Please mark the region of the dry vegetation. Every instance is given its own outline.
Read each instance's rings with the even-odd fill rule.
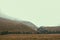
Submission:
[[[60,34],[10,34],[8,35],[0,35],[0,40],[60,40]]]
[[[32,27],[30,26],[28,26],[22,23],[15,21],[4,19],[0,18],[0,32],[4,33],[5,34],[5,31],[12,32],[32,32],[32,34],[13,34],[0,35],[0,40],[60,40],[60,34],[33,34],[37,32],[33,26]],[[33,27],[34,29],[31,28]]]
[[[31,29],[33,28],[31,27],[35,28],[35,26],[33,27],[32,25],[32,27],[25,24],[22,24],[26,21],[20,21],[22,22],[14,20],[13,20],[2,18],[0,18],[0,33],[2,31],[15,32],[31,32],[35,33],[37,31],[35,29]]]

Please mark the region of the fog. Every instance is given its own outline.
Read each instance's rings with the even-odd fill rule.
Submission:
[[[29,21],[33,23],[39,27],[40,26],[53,26],[60,25],[60,0],[0,0],[0,8],[1,10],[0,17],[3,17],[8,18],[14,20],[22,20]]]

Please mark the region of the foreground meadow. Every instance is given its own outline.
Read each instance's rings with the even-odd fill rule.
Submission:
[[[0,35],[0,40],[60,40],[60,34],[10,34],[8,35]]]

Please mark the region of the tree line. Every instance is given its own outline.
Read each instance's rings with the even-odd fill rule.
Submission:
[[[12,32],[4,31],[0,32],[0,35],[12,34],[60,34],[60,31],[51,31],[43,30],[45,31],[35,32],[37,33],[27,32]]]
[[[0,35],[12,34],[34,34],[31,32],[14,32],[2,31],[1,33],[0,31]]]
[[[36,30],[38,31],[34,33],[32,32],[24,32],[26,31],[19,32],[15,32],[3,31],[0,32],[0,35],[12,34],[60,34],[60,31],[51,31],[47,30],[43,27],[41,27]]]

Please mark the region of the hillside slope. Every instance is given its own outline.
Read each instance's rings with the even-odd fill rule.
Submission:
[[[0,31],[4,31],[15,32],[30,32],[34,33],[37,32],[34,28],[33,30],[33,25],[32,27],[27,25],[24,23],[26,21],[22,22],[24,21],[20,22],[16,21],[7,19],[5,18],[1,18],[0,16]]]

